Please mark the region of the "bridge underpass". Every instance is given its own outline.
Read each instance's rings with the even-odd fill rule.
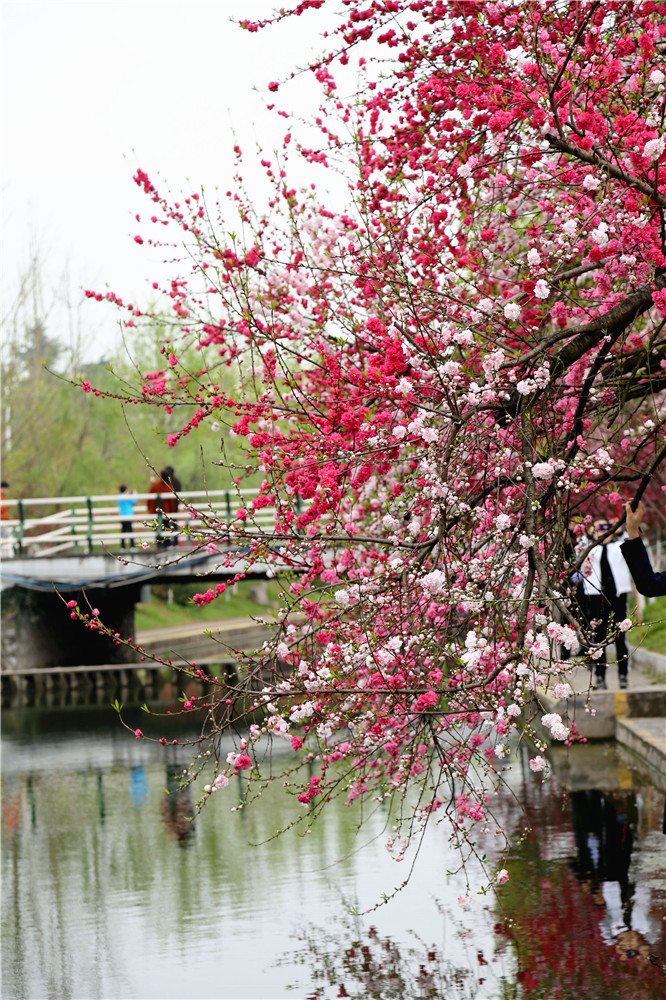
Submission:
[[[269,566],[255,563],[250,567],[244,555],[247,550],[230,548],[211,554],[174,547],[158,551],[136,552],[121,556],[99,553],[86,555],[20,556],[4,560],[0,569],[0,589],[2,593],[2,673],[9,673],[26,668],[123,663],[136,660],[136,653],[111,639],[92,632],[70,617],[66,602],[75,599],[83,610],[97,608],[104,623],[125,638],[135,636],[134,608],[141,598],[142,588],[150,584],[200,582],[203,591],[212,583],[244,572],[248,578],[266,579]],[[233,566],[223,565],[229,553],[233,553]]]
[[[143,587],[156,583],[201,582],[201,590],[209,589],[211,581],[224,580],[237,573],[247,573],[248,578],[266,577],[267,566],[253,565],[251,573],[242,550],[236,552],[233,566],[222,566],[225,553],[190,555],[176,547],[159,552],[137,552],[123,559],[107,554],[19,557],[4,560],[0,572],[0,587],[2,591],[2,673],[9,673],[28,668],[122,663],[136,660],[136,654],[125,646],[85,628],[77,621],[72,620],[65,602],[75,599],[83,610],[97,608],[104,623],[124,637],[134,637],[134,607],[140,600]]]

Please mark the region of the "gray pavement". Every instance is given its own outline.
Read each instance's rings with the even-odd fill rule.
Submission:
[[[606,690],[594,689],[592,674],[579,659],[574,659],[566,678],[573,689],[573,697],[567,700],[558,700],[553,697],[552,690],[540,689],[537,693],[538,702],[543,712],[558,712],[567,726],[573,724],[580,736],[590,739],[616,739],[662,772],[666,772],[666,657],[640,649],[632,649],[627,689],[620,689],[614,647],[610,647],[607,652]],[[542,730],[544,737],[549,734]]]

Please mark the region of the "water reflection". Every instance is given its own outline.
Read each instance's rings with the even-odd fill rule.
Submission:
[[[571,1000],[605,997],[620,1000],[658,1000],[666,991],[664,919],[666,912],[666,862],[661,824],[662,797],[641,773],[633,770],[631,758],[616,746],[591,745],[552,755],[555,771],[565,789],[563,798],[545,792],[540,796],[528,785],[523,799],[529,831],[508,866],[512,878],[498,893],[498,935],[510,943],[518,962],[516,982],[520,998]]]
[[[553,758],[556,783],[540,785],[518,753],[506,775],[513,794],[499,795],[494,810],[517,843],[508,882],[495,897],[476,900],[467,912],[456,901],[466,894],[464,875],[444,876],[455,864],[443,826],[428,829],[410,885],[383,909],[351,920],[349,900],[363,910],[404,879],[406,872],[385,853],[387,814],[379,812],[358,832],[359,811],[333,804],[324,821],[313,825],[311,834],[271,838],[292,817],[292,804],[279,786],[265,791],[260,809],[230,811],[244,799],[242,779],[193,823],[192,791],[180,783],[189,752],[133,740],[118,728],[115,716],[69,712],[61,721],[31,713],[6,718],[3,736],[3,996],[6,1000],[152,998],[250,998],[368,996],[543,1000],[662,999],[665,982],[659,963],[664,961],[665,868],[661,824],[662,794],[615,749],[583,747]],[[492,862],[493,837],[486,850]]]
[[[308,1000],[330,997],[369,998],[376,1000],[404,1000],[408,998],[455,998],[459,1000],[472,1000],[480,996],[500,996],[501,985],[494,970],[490,969],[490,976],[477,974],[477,970],[489,965],[482,952],[477,950],[476,961],[471,961],[465,945],[466,931],[450,912],[445,915],[452,937],[458,936],[459,946],[457,960],[445,957],[441,948],[426,942],[413,935],[411,940],[398,943],[389,936],[382,935],[374,924],[368,925],[350,917],[342,918],[331,927],[310,927],[300,939],[307,955],[312,982]]]
[[[167,832],[179,843],[184,846],[190,844],[195,831],[195,822],[191,791],[190,786],[183,786],[181,770],[170,764],[166,770],[166,781],[165,794],[162,802],[161,811]]]
[[[597,905],[605,911],[603,933],[606,944],[612,944],[632,928],[632,910],[636,910],[633,919],[639,925],[645,923],[645,918],[640,916],[639,900],[635,896],[635,886],[628,877],[635,831],[638,819],[636,797],[633,791],[604,793],[597,789],[572,792],[571,801],[574,830],[578,854],[572,866],[585,892],[590,894]],[[639,936],[646,928],[634,928]]]

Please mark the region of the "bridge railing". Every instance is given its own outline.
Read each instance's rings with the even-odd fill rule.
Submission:
[[[0,547],[2,557],[66,554],[82,554],[121,547],[137,549],[170,544],[189,544],[189,531],[195,533],[197,545],[208,536],[219,539],[221,530],[216,525],[233,522],[239,509],[248,507],[259,492],[255,489],[240,489],[232,491],[183,491],[178,494],[179,506],[177,512],[164,512],[161,502],[174,497],[167,490],[163,494],[145,493],[39,498],[3,499],[3,518],[0,522],[2,535]],[[252,512],[252,524],[267,529],[274,527],[274,508],[267,507]],[[135,500],[132,516],[120,515],[117,502],[121,498]],[[131,522],[132,532],[128,533],[121,530],[121,522]],[[157,512],[149,512],[146,506],[149,500],[157,503]]]

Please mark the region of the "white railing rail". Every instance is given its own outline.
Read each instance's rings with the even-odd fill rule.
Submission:
[[[194,542],[198,545],[209,535],[219,539],[220,531],[219,525],[233,522],[240,507],[251,509],[251,501],[260,492],[254,488],[210,491],[181,491],[178,495],[178,510],[174,513],[162,512],[162,502],[174,497],[168,490],[160,494],[144,493],[36,498],[5,498],[2,502],[4,516],[0,523],[2,536],[0,545],[2,558],[64,554],[83,554],[106,549],[150,547],[178,542],[187,544],[192,532]],[[264,529],[274,528],[275,508],[267,507],[253,512],[246,523],[250,533],[253,526]],[[119,514],[117,503],[120,498],[136,500],[131,517]],[[157,501],[157,513],[148,512],[147,505],[148,500]],[[122,531],[120,522],[131,522],[131,535]]]

